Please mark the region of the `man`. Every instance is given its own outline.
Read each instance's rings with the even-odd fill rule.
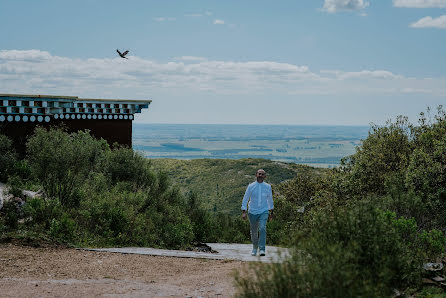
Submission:
[[[262,168],[256,171],[256,181],[248,185],[242,203],[242,217],[245,221],[247,214],[248,200],[249,204],[248,216],[250,224],[250,231],[253,248],[251,255],[256,257],[258,248],[260,252],[260,256],[265,256],[266,236],[266,226],[268,219],[272,221],[274,205],[273,207],[272,191],[271,186],[267,183],[265,183],[266,173]]]

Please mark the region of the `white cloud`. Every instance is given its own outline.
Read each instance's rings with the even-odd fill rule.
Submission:
[[[17,60],[20,61],[38,61],[36,62],[47,60],[52,58],[52,57],[49,52],[37,50],[29,50],[25,51],[19,50],[10,50],[8,51],[0,51],[0,59],[8,60],[13,61]]]
[[[433,18],[429,16],[423,18],[414,23],[411,24],[410,27],[415,28],[433,28],[446,29],[446,15],[443,15],[437,18]]]
[[[431,94],[432,92],[432,90],[430,89],[421,89],[406,87],[408,88],[402,88],[401,91],[403,93],[412,93],[427,94]]]
[[[132,56],[127,60],[119,57],[98,59],[83,59],[54,56],[47,52],[36,50],[21,51],[17,50],[2,50],[0,54],[0,93],[74,95],[82,97],[96,97],[127,98],[149,96],[154,93],[175,93],[183,95],[199,92],[211,92],[222,95],[233,94],[264,94],[268,92],[278,95],[282,94],[355,95],[360,96],[382,94],[428,93],[432,96],[446,96],[446,78],[410,78],[385,70],[365,70],[348,72],[341,70],[325,70],[318,72],[312,71],[308,66],[270,61],[254,61],[240,62],[207,60],[201,57],[183,56],[171,62],[163,63]]]
[[[224,20],[221,20],[217,19],[215,20],[214,20],[213,24],[221,25],[225,24]]]
[[[324,4],[322,9],[330,13],[335,13],[339,11],[359,11],[369,6],[369,2],[368,1],[360,0],[324,0]]]
[[[354,79],[399,79],[404,78],[400,75],[397,75],[385,70],[372,70],[374,71],[366,70],[354,72],[346,72],[338,71],[324,70],[320,73],[326,74],[330,74],[334,75],[337,79],[341,80]]]
[[[442,8],[446,7],[446,0],[393,0],[393,4],[395,7],[416,8]]]

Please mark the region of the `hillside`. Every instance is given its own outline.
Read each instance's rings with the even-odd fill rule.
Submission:
[[[172,182],[179,187],[183,192],[190,191],[195,192],[202,201],[206,209],[216,212],[221,212],[233,215],[239,213],[241,201],[247,185],[255,180],[255,173],[257,169],[262,168],[267,172],[267,179],[264,181],[273,185],[295,177],[300,174],[308,173],[317,174],[323,173],[327,169],[313,168],[308,166],[274,161],[263,159],[240,159],[236,160],[220,159],[203,159],[187,160],[165,159],[151,159],[153,169],[167,172]]]

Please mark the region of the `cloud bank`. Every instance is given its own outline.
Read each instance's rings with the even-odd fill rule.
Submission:
[[[359,11],[369,6],[369,2],[368,1],[360,0],[325,0],[324,4],[322,9],[330,13],[335,13],[339,11]]]
[[[350,72],[339,70],[330,70],[312,71],[308,66],[270,61],[251,61],[243,62],[206,60],[200,57],[183,56],[181,60],[163,63],[132,56],[128,60],[119,58],[104,58],[76,59],[65,57],[54,56],[47,52],[38,50],[2,50],[0,54],[0,93],[23,93],[65,95],[75,95],[83,97],[136,98],[146,97],[155,92],[186,94],[201,92],[224,95],[263,94],[267,93],[282,94],[350,95],[379,94],[428,93],[435,96],[446,96],[446,78],[412,78],[393,73],[387,70],[362,70]]]

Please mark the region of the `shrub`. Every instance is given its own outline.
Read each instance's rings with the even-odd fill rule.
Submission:
[[[37,177],[42,184],[47,195],[51,198],[58,198],[64,206],[74,206],[78,205],[80,199],[77,195],[79,188],[85,181],[91,172],[98,169],[108,147],[107,143],[103,140],[96,140],[90,135],[88,131],[69,134],[61,129],[52,128],[48,130],[41,128],[36,128],[34,135],[27,141],[27,150],[30,166],[34,175]]]
[[[16,162],[16,155],[14,150],[12,147],[12,141],[4,135],[0,135],[0,181],[6,182],[8,178],[9,175],[13,172],[14,166]]]
[[[191,222],[194,236],[194,242],[205,242],[209,240],[213,232],[214,225],[211,218],[210,213],[205,210],[195,193],[190,193],[187,199],[187,212]]]
[[[7,230],[13,230],[17,229],[18,225],[18,221],[20,217],[20,211],[18,206],[16,202],[12,200],[9,200],[4,202],[2,209],[0,211],[0,215],[2,223],[3,221],[4,229]]]
[[[127,201],[126,197],[131,195],[128,192],[118,193],[115,187],[109,191],[104,191],[97,193],[88,193],[88,199],[81,202],[79,209],[78,221],[81,229],[84,230],[87,238],[91,237],[94,243],[105,245],[110,245],[117,244],[121,245],[126,244],[132,244],[138,241],[133,241],[132,231],[136,227],[132,225],[132,219],[137,216],[134,211],[134,201]]]
[[[50,223],[49,234],[52,238],[59,242],[70,243],[74,240],[75,236],[76,228],[76,224],[74,220],[70,218],[67,213],[63,213],[60,219],[53,218]]]
[[[126,182],[130,184],[130,189],[136,191],[136,190],[151,186],[156,179],[153,173],[150,169],[150,164],[147,159],[146,159],[138,153],[131,149],[122,146],[120,147],[116,147],[112,150],[107,152],[107,156],[103,171],[111,180],[112,185],[121,182]]]
[[[442,229],[446,232],[446,173],[445,169],[446,165],[446,115],[439,110],[439,114],[436,118],[437,122],[428,125],[424,124],[418,128],[415,134],[414,142],[416,146],[410,157],[410,162],[405,176],[407,187],[413,191],[421,199],[427,210],[429,217],[423,224],[427,227],[433,227]]]
[[[314,200],[318,197],[318,193],[322,191],[327,187],[326,182],[326,177],[318,175],[311,175],[304,173],[295,178],[282,183],[274,187],[274,204],[275,208],[274,215],[274,220],[268,223],[268,238],[271,243],[280,244],[286,244],[290,238],[288,235],[292,235],[305,225],[306,217],[303,211],[306,213],[310,210]]]
[[[214,213],[212,216],[213,229],[211,230],[213,231],[210,242],[240,243],[246,243],[249,241],[250,233],[249,221],[241,219],[240,215],[235,217],[228,214],[222,213]]]
[[[28,199],[24,207],[24,217],[27,219],[25,223],[31,229],[38,231],[47,231],[50,227],[51,223],[53,219],[59,220],[63,213],[63,208],[58,200],[50,200],[38,197],[32,199]]]
[[[387,126],[381,127],[374,125],[370,128],[369,135],[357,149],[356,153],[342,160],[338,179],[334,181],[338,182],[338,189],[343,194],[350,196],[353,194],[363,195],[367,193],[382,194],[386,193],[385,187],[387,179],[391,176],[395,175],[404,177],[404,172],[408,165],[412,147],[411,138],[413,134],[413,126],[408,122],[407,117],[399,116],[395,122],[388,122]]]
[[[417,285],[421,272],[422,255],[415,243],[417,236],[414,221],[397,219],[393,213],[384,212],[376,208],[370,203],[361,203],[350,210],[337,209],[332,213],[319,214],[312,225],[311,230],[303,231],[297,239],[296,246],[292,254],[292,258],[282,263],[256,267],[254,280],[245,277],[237,276],[237,283],[242,297],[374,297],[391,296],[394,288],[403,289],[410,285]]]

